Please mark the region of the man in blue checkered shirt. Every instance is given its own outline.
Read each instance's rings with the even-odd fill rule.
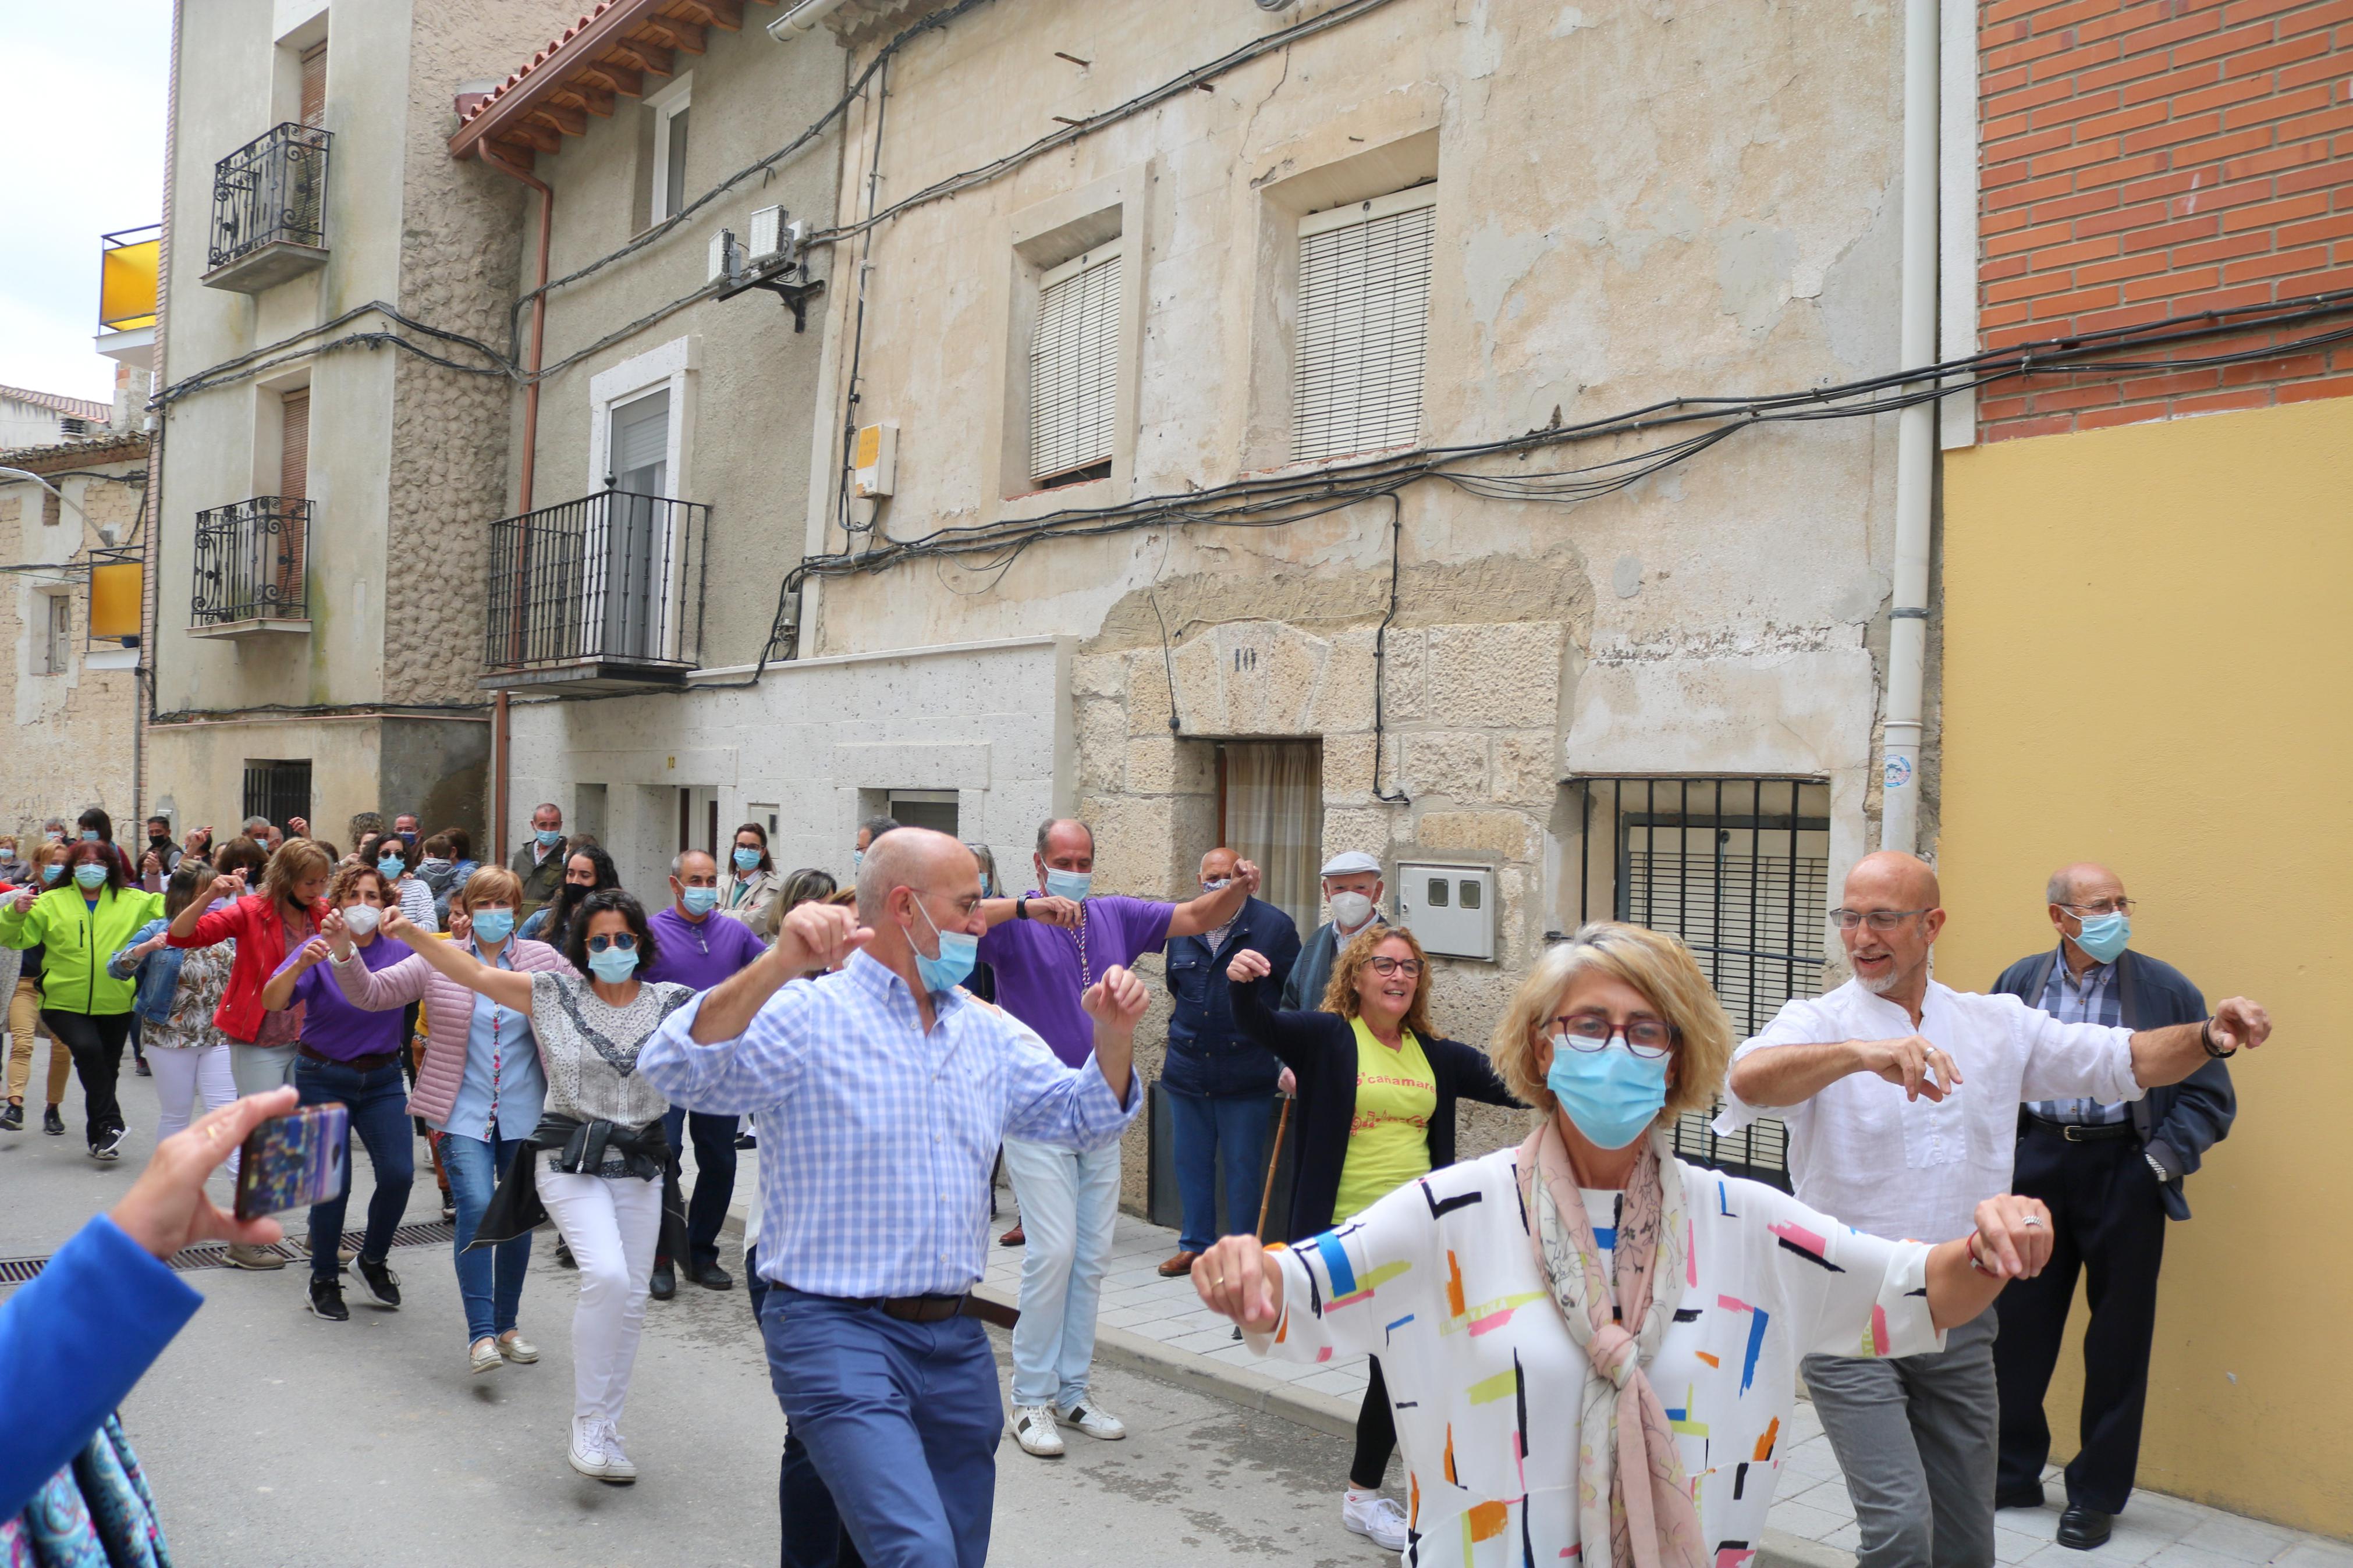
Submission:
[[[674,1014],[638,1055],[638,1070],[678,1105],[721,1115],[757,1113],[762,1131],[760,1272],[770,1284],[761,1321],[778,1398],[866,1563],[978,1566],[987,1557],[1002,1411],[993,1354],[980,1322],[961,1310],[985,1268],[988,1180],[997,1146],[1008,1135],[1092,1152],[1115,1143],[1142,1104],[1131,1066],[1133,1032],[1147,999],[1141,981],[1112,967],[1082,999],[1094,1030],[1094,1055],[1076,1068],[1064,1065],[1025,1024],[961,990],[985,926],[977,861],[952,837],[903,827],[874,841],[860,867],[857,911],[813,902],[791,911],[769,953]]]

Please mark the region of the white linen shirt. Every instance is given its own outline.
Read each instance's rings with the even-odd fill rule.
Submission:
[[[1725,1106],[1714,1127],[1724,1137],[1764,1116],[1778,1117],[1788,1127],[1788,1161],[1799,1201],[1868,1233],[1888,1238],[1941,1242],[1970,1234],[1978,1203],[2011,1189],[2020,1105],[2024,1101],[2085,1097],[2103,1102],[2137,1100],[2145,1092],[2133,1075],[2128,1028],[2063,1023],[2010,995],[1962,993],[1931,981],[1916,1029],[1904,1008],[1851,980],[1823,996],[1788,1000],[1764,1031],[1737,1048],[1732,1060],[1784,1045],[1925,1037],[1954,1060],[1962,1082],[1943,1101],[1906,1100],[1904,1087],[1866,1072],[1849,1073],[1797,1107],[1748,1106],[1726,1087]]]

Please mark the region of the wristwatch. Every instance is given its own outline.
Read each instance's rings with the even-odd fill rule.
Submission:
[[[1016,919],[1026,921],[1029,919],[1027,910],[1027,900],[1025,896],[1016,898]]]

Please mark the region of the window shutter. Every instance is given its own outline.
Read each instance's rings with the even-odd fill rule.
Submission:
[[[610,456],[607,466],[617,489],[656,496],[663,493],[666,479],[670,393],[666,387],[613,411]]]
[[[310,394],[307,388],[286,393],[282,398],[281,447],[279,496],[285,500],[307,500],[307,479]]]
[[[1432,187],[1423,188],[1305,217],[1301,226],[1293,458],[1307,460],[1410,444],[1419,439],[1436,195]]]
[[[1041,481],[1109,459],[1113,456],[1120,310],[1121,253],[1092,251],[1045,274],[1031,350],[1031,475]]]
[[[326,59],[326,45],[322,42],[303,52],[301,58],[300,121],[310,128],[323,125]]]

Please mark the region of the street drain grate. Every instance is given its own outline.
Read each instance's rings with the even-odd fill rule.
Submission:
[[[453,1243],[454,1223],[445,1220],[397,1226],[391,1245],[403,1247]],[[227,1245],[209,1243],[181,1249],[167,1261],[175,1273],[227,1267]],[[48,1262],[48,1256],[0,1259],[0,1287],[22,1284],[34,1279]],[[310,1251],[301,1241],[290,1238],[264,1247],[260,1250],[291,1262],[307,1260]]]

